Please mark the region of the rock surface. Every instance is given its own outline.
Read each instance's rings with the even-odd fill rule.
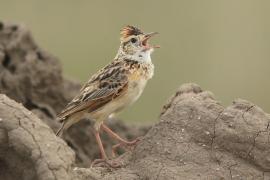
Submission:
[[[7,179],[13,179],[17,177],[23,177],[23,179],[58,179],[64,177],[74,179],[104,179],[108,180],[113,179],[160,179],[164,180],[171,179],[270,179],[269,168],[270,162],[269,126],[270,116],[262,111],[259,107],[247,101],[238,99],[231,106],[224,108],[215,100],[210,92],[202,91],[200,87],[194,84],[186,84],[181,86],[177,92],[165,106],[158,123],[151,128],[143,139],[132,152],[128,152],[116,159],[124,164],[121,169],[95,168],[77,168],[72,151],[62,140],[55,136],[52,130],[34,115],[20,105],[3,95],[0,96],[0,130],[1,134],[0,149],[1,169],[1,176]]]
[[[11,180],[20,179],[29,180],[33,179],[34,180],[38,179],[42,180],[59,179],[70,179],[72,169],[71,165],[75,160],[74,152],[69,148],[63,140],[55,136],[51,128],[46,125],[36,116],[21,105],[10,99],[6,96],[1,94],[0,97],[0,165],[0,179]]]
[[[57,59],[43,51],[41,56],[36,53],[41,51],[34,42],[29,32],[22,26],[6,23],[0,23],[0,92],[7,95],[0,95],[0,179],[43,179],[108,180],[115,179],[128,180],[147,179],[154,180],[216,179],[270,179],[270,157],[269,128],[270,116],[257,106],[247,101],[239,99],[235,100],[227,109],[214,99],[211,92],[204,91],[196,84],[183,84],[163,107],[159,121],[148,132],[132,152],[128,152],[115,159],[123,163],[122,168],[116,169],[98,167],[92,168],[86,168],[93,157],[97,155],[96,146],[93,141],[90,131],[90,121],[82,121],[70,129],[65,135],[63,140],[55,136],[53,130],[59,126],[54,119],[56,114],[74,95],[79,88],[79,84],[63,79],[61,73],[61,69]],[[111,125],[128,138],[133,137],[146,131],[146,128],[136,129],[117,122]],[[104,135],[107,145],[113,143]]]
[[[59,60],[43,50],[35,43],[30,32],[25,26],[9,23],[0,22],[0,92],[4,94],[18,102],[22,103],[27,109],[35,111],[46,120],[46,123],[57,129],[58,127],[53,120],[58,112],[62,109],[75,94],[79,90],[80,86],[78,83],[72,82],[63,78]],[[65,90],[69,88],[69,92]]]
[[[269,152],[270,147],[269,140],[269,128],[270,116],[262,111],[259,107],[247,101],[239,99],[233,102],[231,106],[225,108],[218,103],[213,97],[212,93],[206,91],[202,91],[198,85],[192,84],[186,84],[181,86],[177,92],[164,107],[159,123],[152,127],[142,141],[133,152],[123,157],[125,166],[124,168],[105,174],[100,171],[98,172],[103,175],[95,179],[161,179],[159,180],[183,179],[270,179],[269,168],[270,163]],[[76,171],[85,173],[83,177],[87,179],[87,173],[92,174],[97,173],[95,169],[80,169]]]

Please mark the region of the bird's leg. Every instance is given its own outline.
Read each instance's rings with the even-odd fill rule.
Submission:
[[[115,152],[116,148],[121,147],[128,148],[126,147],[131,147],[135,145],[139,142],[140,139],[138,138],[134,139],[136,140],[130,141],[125,140],[118,135],[114,132],[107,126],[105,124],[101,124],[101,127],[110,137],[115,139],[119,141],[120,143],[114,146],[113,149],[113,155],[115,155]]]
[[[140,139],[138,138],[132,141],[129,141],[125,140],[119,136],[119,135],[112,131],[109,127],[104,124],[101,124],[101,128],[111,137],[117,140],[122,144],[129,146],[135,145]]]
[[[92,167],[98,164],[103,163],[108,166],[113,168],[117,168],[121,166],[122,165],[116,162],[112,162],[108,160],[110,159],[108,159],[103,146],[100,136],[99,131],[95,130],[94,129],[94,134],[100,150],[101,155],[101,159],[96,159],[91,163],[91,167]]]
[[[101,155],[101,159],[108,159],[103,146],[100,136],[99,131],[95,130],[94,134],[99,147]]]

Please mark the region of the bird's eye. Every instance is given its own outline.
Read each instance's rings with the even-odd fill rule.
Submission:
[[[137,41],[137,39],[135,38],[131,38],[131,42],[134,43],[138,42]]]

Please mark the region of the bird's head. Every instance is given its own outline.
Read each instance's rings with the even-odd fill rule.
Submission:
[[[149,39],[155,35],[158,34],[157,32],[145,33],[139,29],[133,26],[128,25],[124,27],[121,31],[121,35],[120,42],[121,40],[120,48],[119,50],[121,54],[130,58],[134,60],[143,61],[148,59],[155,48],[159,48],[159,46],[154,46],[149,44]]]

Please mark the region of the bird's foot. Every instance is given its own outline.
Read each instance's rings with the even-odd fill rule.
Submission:
[[[96,159],[91,163],[91,167],[90,165],[91,169],[93,167],[102,167],[115,168],[119,168],[124,165],[120,162],[116,160],[102,159]]]
[[[117,144],[112,147],[112,157],[116,157],[116,150],[119,148],[123,148],[123,149],[131,151],[135,148],[139,141],[141,141],[141,138],[136,138],[135,140],[131,141],[124,141]]]

